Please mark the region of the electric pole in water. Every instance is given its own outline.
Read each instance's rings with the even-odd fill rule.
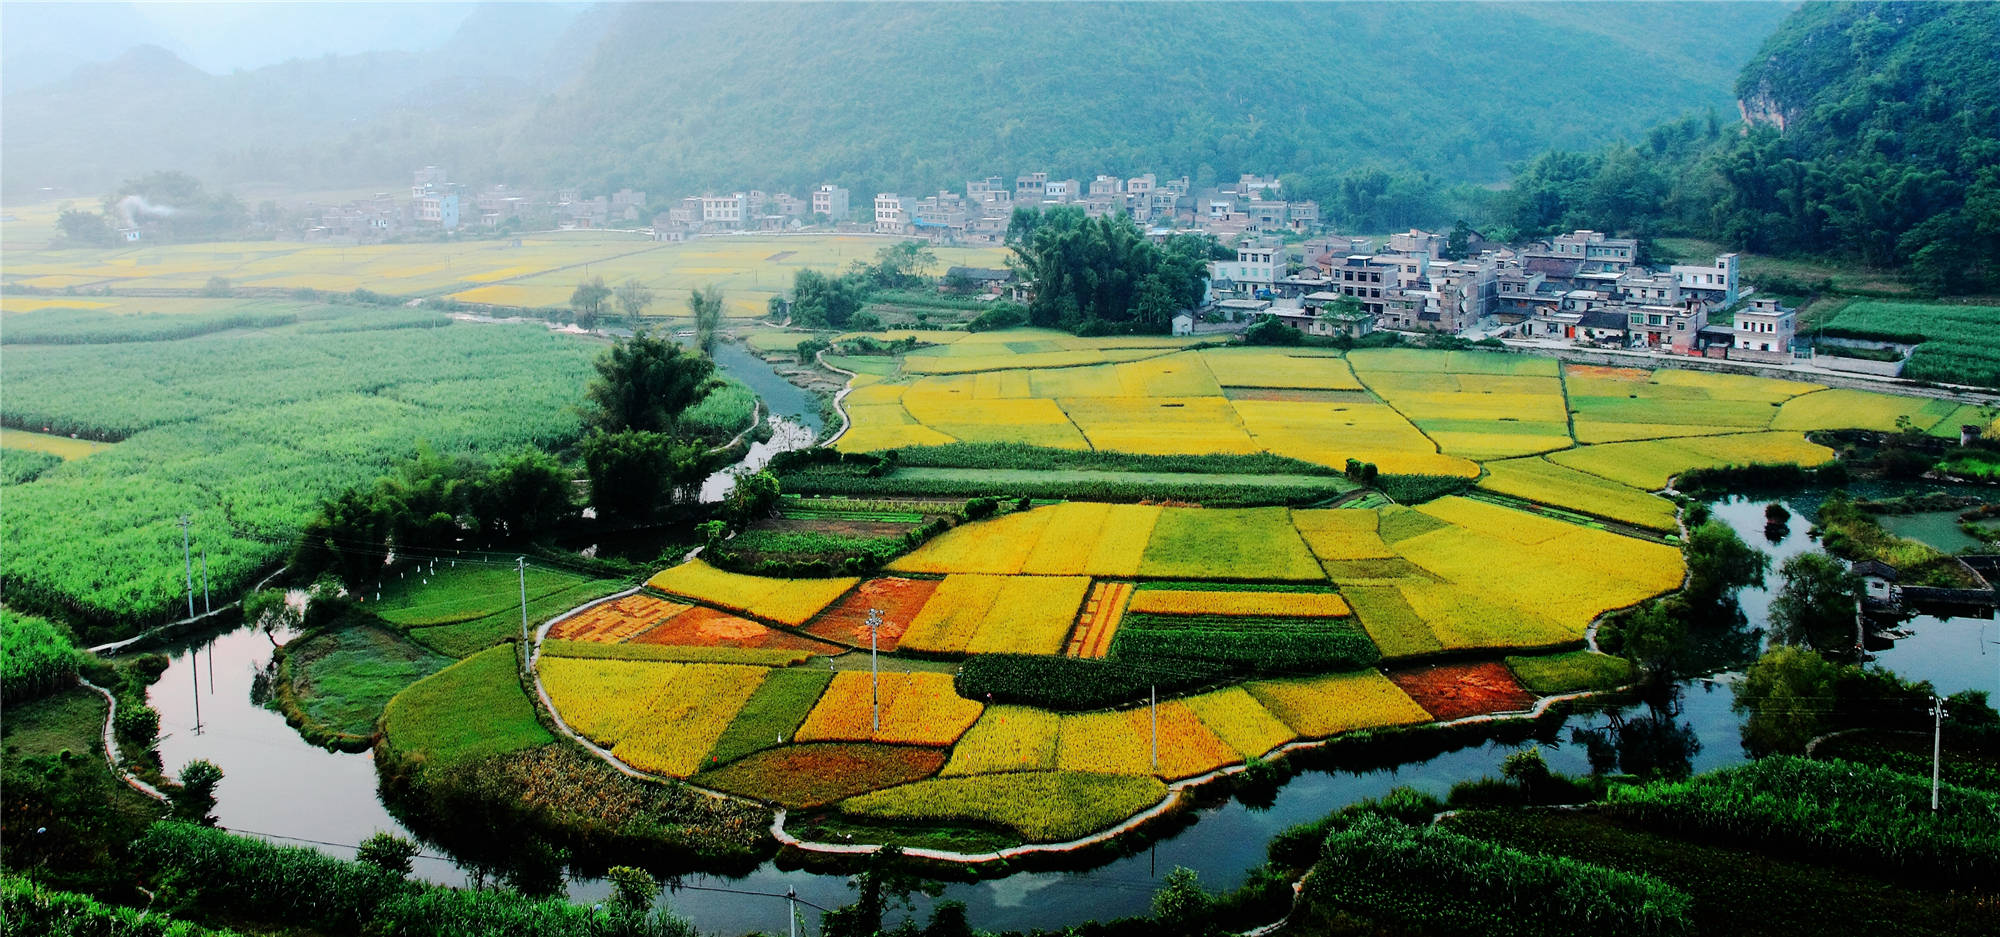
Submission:
[[[877,665],[878,635],[879,628],[882,623],[882,611],[870,608],[867,622],[871,635],[871,702],[873,713],[873,728],[872,735],[879,735],[880,722],[879,717],[879,675]]]
[[[193,597],[191,549],[189,537],[189,527],[191,520],[191,515],[183,514],[180,523],[183,529],[184,547],[184,562],[186,566],[186,577],[188,600],[188,617],[192,619],[195,615]]]
[[[1941,697],[1934,697],[1931,713],[1934,719],[1934,735],[1933,772],[1931,790],[1931,810],[1935,813],[1939,808],[1939,794],[1941,769],[1941,733],[1942,719],[1945,713],[1945,699]]]
[[[798,917],[796,909],[796,890],[794,886],[787,887],[789,930],[790,937],[797,937],[797,929]]]
[[[206,548],[204,547],[202,567],[203,577],[203,584],[204,614],[212,613],[212,602],[210,593],[206,562]]]

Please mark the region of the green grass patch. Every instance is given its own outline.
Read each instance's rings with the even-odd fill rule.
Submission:
[[[465,659],[414,684],[394,697],[386,708],[383,724],[388,743],[399,753],[421,757],[437,764],[525,749],[555,741],[553,736],[537,721],[534,708],[521,685],[512,647],[495,647]]]
[[[1525,688],[1540,695],[1610,689],[1629,683],[1633,676],[1633,665],[1624,659],[1584,650],[1549,655],[1506,657],[1505,662]]]
[[[435,573],[405,572],[400,579],[382,583],[378,598],[364,593],[366,610],[387,621],[408,627],[429,627],[468,621],[519,607],[522,588],[519,571],[511,566],[468,565],[440,567]],[[586,578],[570,572],[530,567],[526,576],[526,593],[531,600],[572,588]]]
[[[517,595],[515,605],[485,616],[451,624],[413,628],[409,632],[411,638],[441,653],[458,658],[468,657],[483,650],[519,638],[522,628],[522,618]],[[629,588],[623,581],[574,579],[568,588],[531,599],[527,611],[530,630],[555,615],[593,600]]]
[[[1313,582],[1325,580],[1325,574],[1290,521],[1289,511],[1277,508],[1223,509],[1167,509],[1163,510],[1140,562],[1139,575],[1151,578],[1203,578]]]
[[[1825,334],[1840,337],[1893,340],[1921,337],[1924,341],[1916,347],[1903,372],[1905,378],[2000,387],[2000,348],[1991,338],[2000,324],[2000,306],[1909,302],[1866,299],[1847,304],[1826,323]]]
[[[1442,651],[1444,646],[1429,626],[1411,607],[1398,588],[1392,585],[1345,585],[1341,593],[1354,609],[1364,629],[1385,657],[1393,658],[1414,656]]]
[[[284,647],[277,697],[280,708],[306,738],[321,744],[365,744],[372,739],[385,705],[402,690],[451,664],[451,659],[433,652],[392,631],[366,624],[354,624],[317,632]]]
[[[711,762],[732,762],[749,754],[779,745],[793,736],[832,679],[833,671],[791,668],[772,671],[764,680],[722,734],[710,754]]]
[[[869,819],[987,823],[1010,829],[1029,842],[1059,842],[1079,838],[1110,827],[1158,802],[1166,796],[1166,786],[1154,777],[1088,774],[1069,772],[1023,772],[934,779],[851,798],[838,804],[842,814]]]

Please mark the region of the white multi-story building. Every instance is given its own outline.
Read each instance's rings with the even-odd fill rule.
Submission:
[[[746,217],[748,199],[744,193],[735,193],[728,196],[701,196],[702,220],[706,223],[732,227],[740,226]]]
[[[874,229],[875,233],[894,234],[905,234],[908,225],[909,217],[904,208],[902,198],[895,193],[878,193],[874,200]]]
[[[1683,293],[1725,306],[1736,301],[1738,289],[1739,257],[1734,253],[1720,254],[1709,265],[1674,265],[1669,269]]]
[[[1232,288],[1237,291],[1271,290],[1277,281],[1285,277],[1287,269],[1284,247],[1279,246],[1238,248],[1236,261],[1210,261],[1209,278],[1219,289]]]
[[[1734,325],[1734,341],[1729,357],[1750,360],[1778,361],[1791,359],[1791,345],[1796,333],[1796,310],[1782,306],[1776,299],[1755,299],[1736,313]]]

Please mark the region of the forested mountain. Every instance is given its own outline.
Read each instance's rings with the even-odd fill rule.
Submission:
[[[1925,285],[1942,292],[1982,289],[2000,283],[2000,41],[2000,4],[1811,3],[1781,24],[1743,72],[1736,85],[1749,130],[1741,133],[1690,120],[1653,128],[1634,146],[1616,145],[1586,153],[1549,153],[1535,160],[1517,177],[1501,222],[1515,233],[1537,233],[1575,226],[1699,236],[1762,252],[1832,254],[1878,267],[1909,267]]]
[[[1046,169],[1057,177],[1148,171],[1234,179],[1234,174],[1373,165],[1480,181],[1503,177],[1505,164],[1551,146],[1579,146],[1615,137],[1692,108],[1729,107],[1728,78],[1787,10],[1775,4],[1022,4],[630,4],[580,82],[541,107],[506,152],[513,171],[563,166],[581,182],[672,191],[705,187],[799,187],[830,179],[863,191],[956,189],[969,177]]]
[[[381,185],[419,164],[448,163],[457,177],[597,188],[631,185],[658,192],[757,187],[797,191],[821,181],[918,193],[978,176],[1046,169],[1059,176],[1153,171],[1232,179],[1237,172],[1291,172],[1325,192],[1356,166],[1456,182],[1502,179],[1507,164],[1550,147],[1588,148],[1688,110],[1730,109],[1729,78],[1788,10],[1773,3],[1497,4],[637,4],[597,8],[568,29],[524,4],[481,10],[442,51],[326,57],[224,76],[191,73],[157,52],[137,53],[51,86],[9,92],[1,150],[12,194],[51,185],[87,192],[154,169],[184,169],[216,185],[267,180],[314,187]]]

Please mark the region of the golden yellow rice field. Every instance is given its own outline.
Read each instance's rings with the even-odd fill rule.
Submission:
[[[860,581],[852,577],[822,579],[772,579],[719,570],[699,558],[656,574],[647,583],[648,587],[720,608],[790,625],[801,625],[836,600]]]

